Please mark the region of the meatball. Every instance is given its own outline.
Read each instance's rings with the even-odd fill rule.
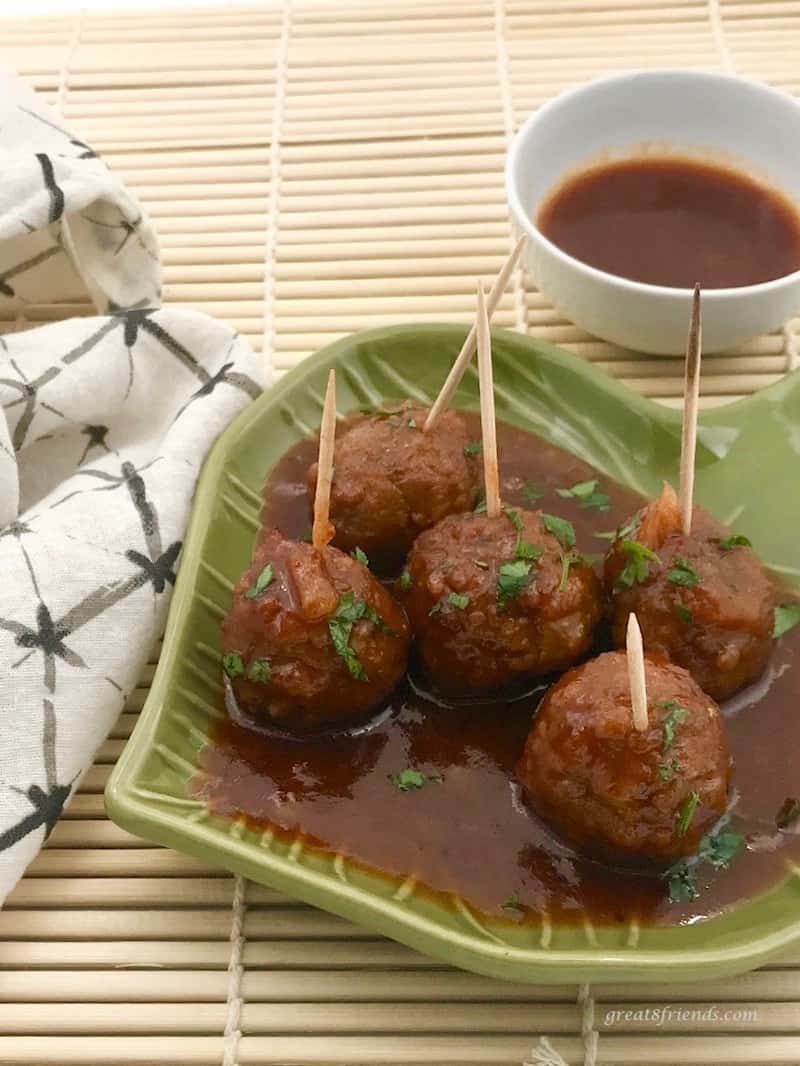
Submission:
[[[399,584],[423,664],[439,690],[453,694],[492,691],[518,678],[541,676],[567,667],[589,651],[595,626],[601,617],[601,586],[592,568],[572,550],[574,535],[570,523],[536,512],[508,510],[495,518],[473,513],[449,516],[417,538]]]
[[[679,857],[696,852],[701,839],[725,811],[731,765],[718,706],[701,689],[688,672],[659,656],[649,654],[644,658],[649,708],[649,728],[640,732],[633,727],[626,653],[611,651],[569,671],[548,692],[537,711],[517,773],[531,806],[556,830],[584,852],[614,863],[667,865]]]
[[[318,550],[309,544],[288,540],[275,530],[268,532],[258,545],[251,565],[234,588],[231,609],[222,627],[223,668],[232,685],[238,707],[255,721],[271,723],[290,730],[305,731],[336,724],[371,711],[387,697],[405,672],[409,639],[408,624],[403,611],[376,578],[360,562],[331,546]]]
[[[616,646],[624,646],[628,615],[635,611],[642,631],[645,648],[662,654],[689,671],[704,690],[719,701],[761,676],[771,655],[775,592],[772,582],[745,538],[732,537],[726,527],[700,508],[694,509],[691,535],[682,533],[678,503],[674,490],[667,484],[661,496],[636,517],[628,535],[616,539],[605,561],[604,578],[611,600],[612,637]]]
[[[422,431],[429,408],[406,402],[390,413],[384,412],[360,419],[337,441],[335,469],[331,495],[331,520],[336,529],[334,544],[349,552],[360,546],[380,569],[396,568],[404,559],[418,534],[449,514],[473,509],[480,487],[479,467],[464,419],[454,411],[446,410],[428,433]],[[308,472],[309,495],[313,499],[317,468],[315,463]]]

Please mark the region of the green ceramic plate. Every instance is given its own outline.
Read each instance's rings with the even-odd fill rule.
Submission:
[[[456,899],[451,907],[351,865],[343,857],[330,858],[213,815],[192,798],[190,786],[199,754],[220,711],[219,629],[234,582],[248,562],[258,522],[259,495],[266,473],[291,444],[318,427],[327,368],[337,366],[340,411],[405,395],[428,401],[435,393],[465,334],[461,327],[442,325],[382,329],[358,334],[325,349],[293,371],[242,414],[215,445],[200,479],[159,667],[141,718],[107,786],[106,803],[110,817],[132,832],[222,866],[464,968],[521,982],[688,980],[732,974],[755,966],[800,936],[800,877],[792,877],[766,894],[712,920],[677,928],[513,926],[482,921]],[[675,472],[680,437],[679,414],[640,398],[567,352],[500,330],[493,335],[498,416],[532,430],[586,460],[625,485],[650,493]],[[699,437],[697,487],[699,500],[751,538],[767,563],[791,579],[799,578],[798,558],[782,555],[780,526],[800,523],[797,474],[800,449],[800,373],[750,398],[703,415]],[[471,373],[458,393],[458,405],[477,407],[477,381]]]

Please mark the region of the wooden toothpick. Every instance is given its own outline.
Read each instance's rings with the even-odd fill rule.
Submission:
[[[326,546],[334,536],[335,530],[330,521],[330,499],[333,474],[336,413],[335,371],[331,369],[328,378],[321,423],[317,479],[313,513],[312,542],[314,548],[320,549]]]
[[[423,427],[424,432],[429,431],[449,404],[475,352],[477,343],[477,325],[473,324],[440,392],[430,410]],[[525,234],[518,241],[499,273],[489,293],[487,300],[487,315],[490,320],[505,290],[514,269],[518,262],[527,239]]]
[[[496,518],[502,511],[499,483],[491,344],[491,339],[483,284],[479,281],[477,291],[477,316],[476,321],[482,440],[487,516]]]
[[[698,409],[699,399],[702,336],[700,287],[697,283],[694,290],[685,364],[684,397],[679,484],[679,500],[683,533],[687,535],[691,534],[693,502]]]
[[[641,631],[635,614],[631,613],[628,619],[626,643],[626,651],[631,700],[633,727],[640,732],[645,731],[649,725],[644,656],[643,644]]]

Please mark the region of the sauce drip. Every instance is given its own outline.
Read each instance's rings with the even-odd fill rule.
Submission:
[[[788,859],[800,859],[800,836],[784,835],[777,851],[742,851],[727,871],[701,867],[697,881],[700,897],[689,903],[669,904],[663,880],[606,868],[579,855],[555,836],[524,804],[514,773],[543,685],[515,699],[441,705],[425,694],[414,670],[375,719],[345,734],[296,739],[262,735],[225,719],[202,757],[196,790],[217,814],[245,819],[250,825],[304,838],[306,847],[345,854],[361,866],[396,876],[415,875],[433,894],[457,893],[472,906],[492,916],[520,920],[517,901],[530,917],[544,910],[558,920],[580,922],[585,913],[598,922],[676,923],[712,914],[783,879]],[[800,793],[795,754],[800,747],[800,625],[777,642],[767,676],[723,706],[729,740],[736,763],[734,784],[739,794],[740,831],[774,832],[774,818],[785,798]],[[557,513],[575,523],[578,549],[590,555],[606,551],[608,541],[593,536],[596,531],[612,530],[642,504],[639,497],[602,476],[580,460],[519,429],[498,422],[502,496],[507,503]],[[307,535],[310,524],[304,474],[315,457],[316,442],[308,439],[290,449],[267,481],[262,522],[298,539]],[[582,508],[579,501],[563,499],[554,490],[597,477],[610,502],[607,512]],[[424,787],[403,792],[389,779],[409,767],[426,776]],[[478,416],[467,415],[472,437],[479,438]]]
[[[739,170],[689,159],[648,157],[623,160],[591,167],[559,184],[540,209],[536,223],[541,232],[566,253],[583,262],[617,276],[660,286],[692,288],[697,281],[706,289],[746,286],[779,278],[800,269],[800,218],[797,207],[782,193]]]

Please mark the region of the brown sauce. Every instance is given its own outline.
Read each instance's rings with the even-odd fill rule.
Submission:
[[[557,246],[578,260],[617,276],[660,286],[691,288],[697,282],[707,289],[747,286],[778,278],[800,269],[800,218],[797,207],[782,193],[741,171],[692,159],[646,157],[593,166],[559,184],[540,210],[535,224]]]
[[[597,922],[623,922],[635,916],[649,923],[675,923],[713,914],[784,879],[787,860],[800,858],[800,836],[782,835],[777,851],[742,851],[728,870],[699,873],[700,897],[691,903],[669,904],[663,879],[613,871],[581,857],[554,836],[523,804],[514,774],[541,690],[517,701],[440,707],[406,680],[376,719],[351,733],[297,740],[260,735],[226,720],[203,755],[197,789],[217,814],[243,818],[251,825],[303,836],[307,847],[344,854],[363,867],[396,876],[413,875],[434,894],[456,893],[475,908],[497,917],[510,917],[502,904],[515,897],[531,917],[543,911],[562,920],[580,921],[586,912]],[[724,706],[729,740],[736,763],[737,827],[741,832],[773,833],[775,816],[785,798],[799,793],[797,754],[800,749],[800,625],[777,642],[767,676]],[[543,508],[573,521],[580,551],[602,553],[609,542],[592,534],[614,528],[641,504],[640,497],[602,477],[600,487],[610,498],[609,511],[581,509],[577,501],[561,499],[554,490],[598,475],[589,465],[527,433],[500,422],[498,430],[504,500],[510,504]],[[262,521],[300,539],[309,532],[305,472],[315,455],[316,441],[304,441],[292,448],[273,471],[267,483]],[[401,792],[388,778],[408,767],[443,778],[414,791]],[[523,485],[537,485],[544,493],[534,504],[525,500]],[[479,436],[477,416],[469,415],[474,436]]]

